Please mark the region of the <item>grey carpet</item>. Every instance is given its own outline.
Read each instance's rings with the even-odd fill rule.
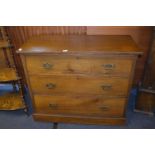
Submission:
[[[127,110],[127,123],[123,126],[95,125],[74,124],[59,123],[58,126],[59,129],[151,129],[155,128],[155,117],[140,113],[133,112],[134,106],[135,105],[136,91],[134,88],[131,93]],[[52,129],[53,125],[53,123],[37,122],[33,120],[32,115],[28,116],[22,111],[24,110],[18,110],[16,111],[0,111],[0,128],[3,129]],[[12,89],[13,88],[9,85],[0,85],[0,94],[4,93],[7,91],[11,91]],[[25,98],[27,105],[28,103],[29,109],[29,113],[32,113],[31,106],[30,98],[28,94],[28,92]]]

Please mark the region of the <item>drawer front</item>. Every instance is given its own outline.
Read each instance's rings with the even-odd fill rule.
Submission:
[[[49,96],[51,95],[43,96],[36,95],[34,96],[35,104],[35,112],[37,113],[54,114],[71,115],[90,116],[111,116],[109,117],[115,116],[122,117],[124,113],[126,98],[110,98],[96,97],[98,96],[93,97],[71,96],[53,96],[55,95]]]
[[[57,93],[62,94],[66,93],[77,94],[85,93],[88,94],[94,94],[111,95],[113,96],[118,95],[127,95],[128,89],[129,79],[123,78],[114,78],[98,77],[94,77],[74,76],[58,76],[55,75],[51,76],[30,76],[30,81],[32,90],[34,93],[49,94],[53,94]]]
[[[26,59],[27,67],[29,75],[30,74],[42,74],[46,75],[57,74],[67,74],[65,73],[72,74],[99,74],[121,76],[129,76],[132,68],[132,60],[131,58],[111,57],[106,57],[108,58],[102,57],[87,57],[65,56],[27,56]]]

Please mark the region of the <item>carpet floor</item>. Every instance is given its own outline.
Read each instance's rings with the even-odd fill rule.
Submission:
[[[135,103],[136,94],[136,90],[134,88],[131,92],[130,98],[129,99],[129,103],[127,109],[127,121],[125,125],[121,126],[100,125],[91,125],[77,124],[73,124],[59,123],[58,125],[58,129],[154,129],[155,127],[155,117],[140,113],[134,112],[133,111]],[[27,93],[25,99],[26,103],[28,104],[30,116],[28,116],[22,111],[24,110],[10,111],[0,111],[0,128],[3,129],[52,129],[53,127],[53,123],[39,122],[34,121],[31,114],[32,114],[32,107],[29,95],[27,90]],[[0,85],[0,94],[7,92],[12,90],[12,87],[9,85]]]

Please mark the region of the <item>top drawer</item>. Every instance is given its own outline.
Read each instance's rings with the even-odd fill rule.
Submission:
[[[41,74],[45,75],[58,74],[95,74],[93,75],[99,74],[115,76],[129,76],[132,68],[132,60],[131,58],[123,57],[95,57],[91,57],[71,56],[62,56],[42,55],[38,56],[36,55],[29,55],[31,56],[26,56],[26,60],[27,68],[29,74]]]

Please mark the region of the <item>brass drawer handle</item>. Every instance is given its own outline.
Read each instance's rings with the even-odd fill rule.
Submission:
[[[45,63],[43,65],[44,70],[45,69],[51,69],[53,66],[53,64]]]
[[[110,111],[109,106],[100,106],[99,108],[103,111],[109,111],[109,109]]]
[[[54,109],[55,109],[59,106],[55,103],[49,103],[49,108]]]
[[[46,83],[46,87],[49,89],[52,89],[56,87],[56,85],[52,83],[48,83],[47,85]]]
[[[109,70],[113,70],[115,68],[115,64],[104,64],[101,66],[105,68],[103,69]]]
[[[101,88],[104,90],[111,90],[112,89],[112,85],[110,84],[104,84],[106,85],[102,85]]]

